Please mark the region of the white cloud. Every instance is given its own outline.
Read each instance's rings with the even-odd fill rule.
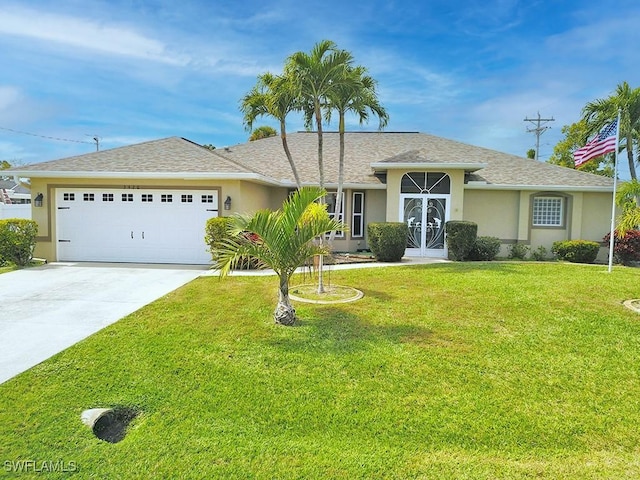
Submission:
[[[11,86],[4,86],[0,85],[0,112],[16,104],[21,98],[21,94],[18,88]]]
[[[53,42],[60,45],[112,55],[136,58],[176,65],[183,65],[188,62],[188,58],[169,52],[166,45],[162,42],[144,35],[129,27],[121,25],[100,23],[88,18],[52,13],[21,8],[5,7],[0,9],[0,34],[23,37],[42,42]]]

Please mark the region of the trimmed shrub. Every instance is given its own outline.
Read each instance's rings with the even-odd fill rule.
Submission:
[[[477,235],[477,224],[469,221],[459,221],[449,221],[445,223],[446,238],[448,250],[448,258],[455,261],[463,261],[467,258],[476,241]]]
[[[530,250],[530,248],[528,245],[520,243],[516,243],[512,244],[508,247],[509,252],[508,253],[508,258],[511,259],[525,260]]]
[[[476,240],[471,250],[468,255],[468,259],[474,261],[491,261],[495,259],[500,250],[501,243],[498,237],[481,236],[476,238]]]
[[[229,228],[231,221],[231,217],[215,217],[207,220],[205,227],[205,241],[211,254],[213,262],[217,262],[217,258],[216,248],[222,240],[231,239],[229,232]],[[239,261],[234,268],[239,270],[254,269],[258,267],[260,263],[257,259],[250,258]],[[238,236],[239,242],[247,242],[254,241],[253,235],[246,232]]]
[[[548,252],[546,248],[544,246],[540,245],[537,249],[531,252],[531,256],[534,260],[539,261],[544,261],[548,259]]]
[[[618,232],[614,231],[614,260],[618,263],[625,265],[629,265],[640,260],[640,231],[636,230],[629,230],[622,238],[618,237]],[[610,242],[610,234],[607,234],[603,240],[608,246]]]
[[[211,253],[213,262],[217,261],[216,248],[219,242],[230,237],[228,230],[230,223],[230,217],[215,217],[207,220],[205,227],[205,242],[208,246],[208,248]]]
[[[14,218],[10,219],[0,220],[0,263],[5,263],[9,262],[21,266],[28,265],[32,259],[35,246],[35,240],[38,230],[37,223],[32,220]]]
[[[408,234],[409,232],[407,224],[403,222],[376,222],[367,224],[368,239],[369,247],[378,261],[385,262],[399,262],[404,255],[406,248]]]
[[[597,242],[582,240],[569,240],[567,241],[557,241],[552,244],[552,253],[557,256],[558,259],[574,263],[594,263],[601,245]]]

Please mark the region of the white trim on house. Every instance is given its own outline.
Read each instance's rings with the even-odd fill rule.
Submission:
[[[400,163],[384,162],[371,163],[371,167],[375,169],[387,170],[394,169],[418,169],[422,170],[427,169],[446,169],[450,170],[455,169],[457,170],[462,169],[469,171],[476,171],[487,167],[488,163],[456,163],[432,162],[434,163],[426,162],[404,162]]]
[[[609,187],[603,186],[565,186],[543,185],[503,185],[478,182],[470,182],[464,185],[464,189],[475,190],[507,190],[530,191],[543,191],[572,192],[598,192],[607,193],[613,191],[613,186]]]

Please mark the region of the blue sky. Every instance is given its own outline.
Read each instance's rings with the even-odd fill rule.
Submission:
[[[285,58],[297,50],[309,51],[320,39],[330,39],[353,53],[357,64],[364,65],[378,82],[380,100],[391,116],[387,131],[419,131],[522,156],[535,145],[535,135],[527,132],[525,117],[555,118],[541,138],[540,159],[546,160],[561,137],[561,126],[577,121],[584,103],[607,96],[624,80],[634,87],[640,86],[640,3],[636,0],[597,1],[435,0],[272,1],[74,0],[3,0],[0,9],[0,158],[16,163],[31,163],[94,151],[93,135],[98,135],[103,149],[176,135],[221,147],[247,141],[237,102],[251,89],[259,73],[281,71]],[[304,129],[300,118],[292,115],[287,124],[290,131]],[[41,136],[76,140],[72,142],[49,140]],[[375,120],[363,129],[376,129]],[[16,134],[8,129],[39,135]],[[362,129],[353,121],[349,129]]]

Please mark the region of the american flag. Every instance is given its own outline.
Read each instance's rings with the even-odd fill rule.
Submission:
[[[574,162],[576,168],[594,158],[616,150],[617,146],[616,142],[617,132],[617,120],[614,120],[612,123],[605,127],[589,142],[583,147],[574,152]]]

